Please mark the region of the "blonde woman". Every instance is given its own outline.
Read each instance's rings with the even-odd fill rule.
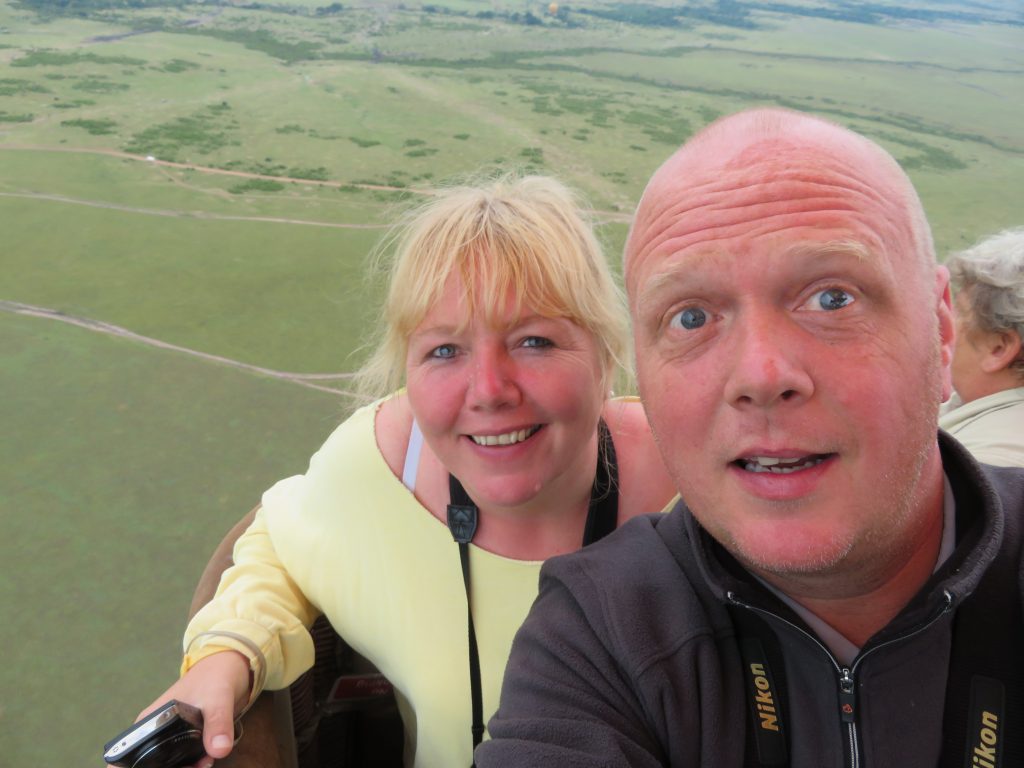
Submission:
[[[232,715],[263,688],[283,688],[313,664],[314,654],[307,627],[322,613],[351,646],[372,661],[395,687],[407,735],[406,764],[418,766],[467,766],[495,706],[511,641],[535,596],[539,567],[546,558],[575,550],[638,514],[661,510],[674,494],[637,399],[608,399],[612,376],[628,352],[623,301],[574,195],[553,179],[529,175],[441,191],[402,224],[391,271],[380,343],[362,379],[391,394],[352,414],[313,457],[305,475],[285,479],[266,492],[254,523],[241,538],[216,596],[187,627],[183,676],[157,703],[172,697],[201,707],[205,718],[206,766],[231,751]]]

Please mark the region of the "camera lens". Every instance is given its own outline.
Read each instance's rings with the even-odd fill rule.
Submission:
[[[154,738],[151,743],[144,744],[138,759],[132,764],[132,768],[177,768],[190,765],[199,760],[205,753],[202,741],[202,732],[195,728],[167,736]]]

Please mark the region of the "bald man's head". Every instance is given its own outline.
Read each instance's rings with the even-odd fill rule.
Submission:
[[[890,241],[878,245],[907,249],[929,275],[935,264],[934,246],[922,205],[909,179],[889,153],[867,138],[820,118],[782,109],[758,109],[738,113],[718,120],[690,139],[655,172],[642,196],[626,246],[625,261],[628,288],[634,265],[652,253],[663,252],[708,236],[708,225],[716,224],[717,199],[703,193],[721,185],[721,198],[728,195],[728,206],[768,207],[783,197],[826,196],[829,174],[853,181],[853,194],[859,195],[881,214],[877,223],[881,235]],[[720,185],[724,177],[737,180],[732,184]],[[818,216],[824,213],[811,203]],[[812,189],[816,180],[823,182]]]
[[[936,436],[938,406],[948,393],[952,332],[947,273],[937,265],[922,207],[907,177],[884,150],[861,136],[817,118],[779,110],[754,110],[720,120],[685,145],[656,172],[642,198],[627,245],[626,282],[630,299],[640,393],[664,460],[690,510],[709,533],[746,565],[767,578],[809,580],[832,587],[869,591],[894,575],[940,526],[942,472]]]

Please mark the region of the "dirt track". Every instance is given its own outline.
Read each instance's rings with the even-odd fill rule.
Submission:
[[[57,310],[0,299],[0,311],[42,318],[67,323],[93,331],[123,338],[158,348],[182,353],[218,364],[236,368],[274,378],[288,381],[308,388],[341,395],[355,396],[343,389],[314,383],[318,381],[342,381],[352,379],[351,373],[336,373],[306,374],[273,370],[197,350],[184,347],[141,335],[124,328],[106,322],[73,316]]]
[[[31,145],[0,145],[0,151],[38,151],[101,155],[154,165],[160,167],[194,171],[200,173],[241,178],[273,181],[331,188],[354,188],[372,191],[382,191],[399,192],[425,196],[433,194],[432,190],[408,187],[317,180],[261,174],[153,159],[112,149],[60,147]],[[232,217],[198,212],[192,213],[178,213],[167,211],[156,215],[174,215],[241,220],[267,221],[347,228],[381,228],[377,225],[340,224],[298,220],[251,217]],[[612,211],[593,211],[594,215],[598,221],[628,223],[633,219],[630,214]],[[103,207],[119,207],[110,205],[40,194],[35,196],[45,199],[59,199],[63,201]]]

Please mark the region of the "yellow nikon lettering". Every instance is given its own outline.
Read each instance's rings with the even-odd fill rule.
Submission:
[[[750,667],[756,692],[754,698],[759,718],[759,724],[762,729],[779,732],[779,728],[777,716],[773,698],[763,664],[751,662]]]
[[[983,711],[981,717],[981,726],[978,737],[980,743],[975,746],[972,755],[972,765],[982,768],[995,768],[997,754],[999,717],[990,711]]]

